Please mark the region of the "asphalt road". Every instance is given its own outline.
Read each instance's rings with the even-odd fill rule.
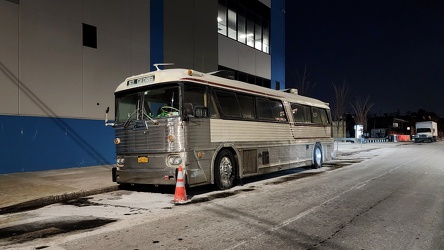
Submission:
[[[41,225],[60,217],[60,221],[74,221],[73,226],[80,220],[99,218],[106,222],[96,221],[100,227],[88,230],[84,229],[33,240],[12,241],[12,245],[3,244],[3,247],[21,247],[29,249],[217,249],[444,249],[444,142],[435,143],[413,144],[376,150],[345,156],[338,162],[329,164],[321,171],[297,171],[281,176],[269,176],[259,180],[248,180],[244,186],[224,192],[210,192],[197,202],[180,206],[175,206],[165,202],[173,196],[167,192],[154,194],[156,198],[147,199],[149,192],[123,191],[96,196],[84,201],[86,205],[77,204],[76,208],[67,209],[76,204],[59,204],[21,215],[28,218],[29,223],[36,223],[37,214],[46,220],[38,220]]]

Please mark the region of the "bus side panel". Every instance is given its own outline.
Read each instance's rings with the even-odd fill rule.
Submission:
[[[306,138],[294,140],[289,124],[283,123],[226,120],[212,119],[210,132],[212,142],[230,142],[236,145],[237,148],[244,153],[238,155],[240,165],[240,177],[273,172],[279,170],[311,165],[312,163],[314,143],[319,142],[323,145],[332,144],[332,139],[327,137],[330,132],[327,126],[311,126],[297,127],[301,130],[295,133],[303,134]],[[329,159],[330,152],[324,152],[324,159]],[[327,136],[324,138],[316,138],[319,134]],[[251,155],[254,151],[255,157]],[[325,147],[326,149],[332,147]]]
[[[292,133],[295,139],[314,138],[330,138],[331,136],[331,127],[329,124],[328,126],[322,125],[310,125],[298,124],[296,125],[292,125],[291,128]]]
[[[304,166],[308,164],[311,158],[311,154],[309,153],[310,145],[303,143],[296,144],[291,141],[282,141],[278,143],[273,143],[269,142],[266,146],[265,144],[264,147],[258,148],[259,155],[258,156],[258,169],[257,173],[260,174],[268,173],[280,170]],[[260,157],[264,155],[264,154],[268,154],[268,159],[264,159],[264,157]]]
[[[185,122],[185,148],[187,148],[187,160],[186,165],[188,181],[190,185],[203,184],[207,184],[211,183],[211,177],[212,173],[211,168],[211,163],[215,149],[215,146],[210,141],[210,119],[190,118],[190,120]]]
[[[211,138],[211,142],[255,142],[278,141],[288,141],[292,139],[289,124],[287,123],[262,122],[252,121],[224,120],[220,119],[211,119],[211,132],[210,130]]]
[[[321,143],[323,150],[323,161],[331,160],[331,153],[333,150],[333,140],[330,138],[314,138],[315,134],[322,130],[328,135],[329,131],[326,127],[316,126],[299,127],[301,133],[310,138],[299,139],[295,140],[291,132],[289,124],[283,123],[273,123],[250,121],[242,121],[215,119],[205,119],[191,118],[185,124],[185,139],[187,151],[187,159],[186,164],[188,181],[190,185],[199,185],[212,183],[212,160],[215,158],[216,150],[220,145],[225,144],[235,145],[235,151],[240,153],[237,155],[240,164],[239,174],[241,178],[248,176],[273,172],[280,170],[304,166],[312,165],[314,144],[317,142]],[[309,130],[314,131],[310,134]]]

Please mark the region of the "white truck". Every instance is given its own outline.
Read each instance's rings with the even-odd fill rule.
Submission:
[[[436,142],[438,130],[437,129],[437,123],[432,121],[424,121],[420,122],[416,122],[416,129],[415,142]]]

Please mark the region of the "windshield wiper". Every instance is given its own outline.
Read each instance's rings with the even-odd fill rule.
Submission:
[[[143,116],[146,116],[149,120],[153,122],[154,125],[158,125],[159,122],[156,120],[150,117],[148,114],[144,113],[143,112]]]
[[[128,118],[125,122],[123,126],[125,128],[127,128],[129,126],[130,122],[130,120],[132,116],[137,110],[137,107],[128,117]]]

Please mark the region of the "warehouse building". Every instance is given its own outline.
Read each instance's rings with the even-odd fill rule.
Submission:
[[[188,68],[206,72],[221,70],[232,70],[238,80],[275,89],[285,89],[285,36],[285,0],[132,0],[0,0],[0,117],[0,140],[2,144],[0,152],[0,174],[110,164],[115,164],[114,129],[104,126],[104,116],[106,107],[114,107],[114,90],[126,77],[154,70],[153,63],[174,63],[174,68]]]

